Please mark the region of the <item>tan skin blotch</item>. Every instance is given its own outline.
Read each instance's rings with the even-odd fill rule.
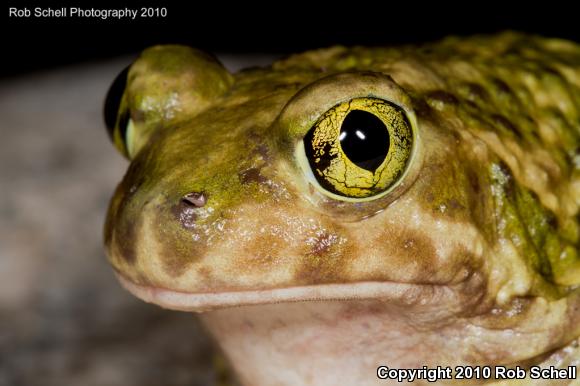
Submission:
[[[110,128],[116,145],[132,161],[112,200],[106,222],[105,239],[109,260],[124,285],[138,297],[168,308],[198,312],[218,341],[244,386],[387,385],[375,377],[377,365],[393,367],[506,365],[579,366],[578,338],[580,334],[580,223],[580,135],[576,127],[580,119],[580,47],[571,42],[508,33],[462,39],[450,38],[423,48],[408,46],[393,48],[338,47],[301,53],[267,67],[229,74],[213,57],[182,46],[159,46],[146,50],[130,68],[115,127]],[[392,141],[405,137],[402,156],[371,171],[355,167],[338,139],[344,120],[354,105],[384,121]]]

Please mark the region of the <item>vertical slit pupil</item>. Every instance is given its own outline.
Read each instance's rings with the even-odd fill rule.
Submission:
[[[355,164],[361,168],[374,172],[382,163],[388,153],[390,145],[389,133],[387,128],[383,122],[378,117],[371,113],[360,110],[353,110],[347,114],[342,124],[339,136],[339,140],[344,154]]]

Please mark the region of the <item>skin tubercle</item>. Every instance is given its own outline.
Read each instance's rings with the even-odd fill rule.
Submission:
[[[580,47],[561,41],[508,33],[493,37],[451,38],[428,46],[391,48],[336,47],[295,55],[267,67],[230,74],[217,62],[199,51],[171,46],[148,49],[129,71],[112,134],[116,144],[132,161],[112,200],[107,219],[105,239],[109,260],[125,287],[142,299],[172,309],[198,312],[219,341],[242,380],[247,386],[364,384],[389,384],[373,378],[377,364],[387,361],[393,366],[419,368],[425,365],[578,364],[578,352],[573,343],[580,334],[579,179],[577,150],[580,144],[576,123],[580,121]],[[355,161],[352,146],[338,138],[345,133],[345,120],[365,116],[371,127],[366,133],[380,139],[377,159]],[[404,150],[394,161],[389,161],[395,145]],[[131,126],[122,126],[125,116],[132,118]],[[363,142],[365,134],[351,129]]]

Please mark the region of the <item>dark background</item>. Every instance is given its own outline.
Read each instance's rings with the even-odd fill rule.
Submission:
[[[580,29],[576,11],[556,2],[467,2],[446,3],[442,2],[388,1],[317,2],[273,1],[259,5],[241,1],[230,3],[206,0],[189,2],[148,1],[107,3],[103,1],[51,2],[13,1],[2,8],[3,50],[6,54],[0,62],[0,78],[68,64],[109,58],[137,52],[150,45],[161,43],[177,43],[188,44],[211,52],[242,53],[265,53],[282,54],[335,44],[352,45],[385,45],[424,42],[434,40],[450,34],[463,35],[478,33],[490,33],[510,29],[580,41]],[[168,17],[162,18],[127,20],[111,20],[67,18],[37,19],[8,18],[8,6],[44,7],[77,6],[85,8],[114,8],[150,6],[168,8]]]
[[[189,1],[189,5],[141,0],[132,4],[87,0],[63,2],[15,0],[0,7],[0,386],[160,386],[212,386],[217,378],[212,366],[214,352],[210,340],[191,314],[167,311],[141,301],[120,288],[105,257],[102,238],[106,207],[128,164],[110,143],[103,123],[102,108],[106,93],[113,79],[141,49],[156,43],[185,43],[217,54],[231,71],[248,66],[269,63],[281,54],[330,45],[381,45],[428,42],[450,34],[465,35],[511,29],[580,41],[577,11],[554,2],[533,5],[521,3],[509,9],[508,3],[468,2],[454,5],[433,1],[431,5],[410,1],[299,2],[274,0],[259,6],[245,2]],[[166,5],[169,17],[137,21],[63,18],[43,19],[8,19],[8,7],[48,7],[119,8]]]

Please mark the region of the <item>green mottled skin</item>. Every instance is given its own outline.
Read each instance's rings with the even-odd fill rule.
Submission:
[[[392,367],[439,365],[553,364],[559,366],[577,365],[580,360],[576,340],[580,334],[580,231],[578,217],[580,194],[580,47],[571,42],[506,33],[492,37],[452,38],[431,45],[390,48],[335,47],[295,55],[266,68],[250,69],[231,75],[206,54],[179,46],[154,47],[144,52],[130,70],[121,111],[128,110],[136,128],[130,165],[112,200],[106,226],[106,245],[111,264],[136,295],[165,307],[195,311],[214,310],[202,316],[223,347],[245,385],[287,384],[274,379],[267,364],[258,364],[262,346],[272,361],[295,369],[304,385],[333,384],[332,372],[317,357],[335,358],[334,367],[350,371],[340,375],[346,384],[373,385],[376,366],[392,356]],[[405,176],[394,189],[381,198],[355,203],[330,198],[306,177],[297,148],[307,131],[329,108],[355,97],[388,98],[416,117],[417,150]],[[258,300],[223,303],[216,300],[198,302],[199,295],[254,293],[259,290]],[[328,331],[327,347],[343,347],[324,354],[320,348],[299,345],[305,330],[322,339]],[[317,288],[316,295],[288,295],[285,301],[275,300],[272,293],[294,288]],[[204,192],[208,201],[203,207],[191,208],[180,200],[189,192]],[[384,283],[386,291],[358,296],[357,284]],[[164,300],[156,295],[159,289],[178,292],[181,303]],[[281,328],[287,343],[295,341],[292,349],[272,343]],[[123,152],[126,148],[117,126],[114,141]],[[349,335],[346,352],[339,337]],[[369,378],[356,378],[357,368]],[[407,285],[402,292],[390,288]]]

